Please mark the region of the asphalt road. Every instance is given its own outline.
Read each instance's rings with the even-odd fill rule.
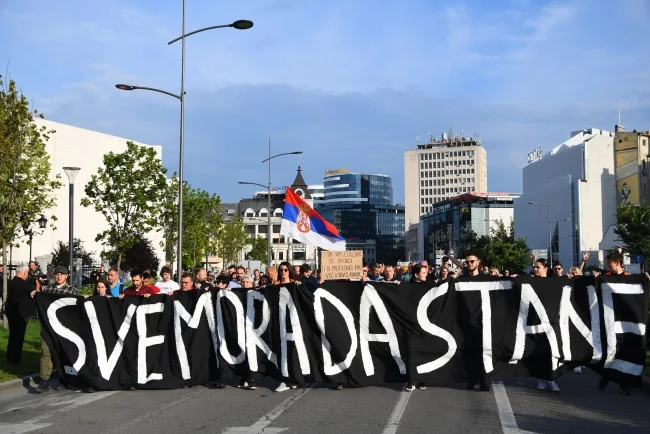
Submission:
[[[70,390],[35,395],[20,387],[0,392],[0,434],[17,433],[141,433],[145,434],[193,432],[218,433],[369,433],[405,433],[438,432],[469,433],[587,433],[591,434],[624,432],[628,434],[650,432],[650,393],[636,390],[632,396],[621,396],[613,383],[604,391],[597,390],[597,376],[587,372],[581,375],[570,373],[558,380],[562,392],[537,391],[535,379],[514,379],[503,383],[494,383],[492,392],[466,391],[463,385],[452,385],[405,392],[395,385],[338,391],[322,386],[309,387],[278,393],[269,390],[276,385],[270,381],[258,380],[258,391],[241,390],[235,387],[219,390],[197,387],[189,389],[154,391],[82,393]]]

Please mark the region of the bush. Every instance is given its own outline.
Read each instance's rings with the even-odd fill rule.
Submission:
[[[88,284],[83,286],[79,289],[78,294],[81,296],[92,296],[94,293],[95,285],[93,284]]]

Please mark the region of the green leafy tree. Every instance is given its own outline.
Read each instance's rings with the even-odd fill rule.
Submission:
[[[472,231],[467,235],[463,252],[463,256],[470,252],[475,252],[480,255],[483,259],[484,264],[496,267],[501,270],[507,269],[513,271],[523,270],[530,265],[530,250],[527,245],[525,238],[515,238],[514,233],[514,221],[512,218],[508,228],[502,220],[496,221],[496,227],[492,228],[491,232],[489,236],[485,235],[479,237]]]
[[[229,221],[223,223],[220,227],[217,239],[217,251],[223,260],[224,264],[229,264],[237,262],[241,253],[245,246],[249,244],[250,236],[246,229],[245,224],[237,217]]]
[[[51,265],[69,267],[69,250],[68,243],[59,240],[51,253],[52,257]],[[83,265],[91,265],[94,263],[93,252],[87,252],[83,246],[82,241],[76,237],[74,240],[74,258],[81,258]]]
[[[137,242],[126,251],[119,266],[122,271],[128,272],[134,270],[150,270],[152,274],[157,275],[159,270],[160,261],[155,253],[153,243],[145,237],[140,235],[136,235]],[[118,257],[114,252],[104,253],[104,257],[109,260],[110,266],[117,266]]]
[[[200,189],[194,189],[187,186],[184,193],[183,214],[183,238],[184,264],[191,264],[194,266],[199,263],[206,252],[214,251],[216,246],[214,241],[218,235],[218,232],[221,225],[220,202],[219,196]]]
[[[15,82],[11,79],[6,85],[0,74],[0,242],[2,246],[2,264],[7,264],[7,248],[13,243],[22,224],[35,220],[37,216],[54,205],[54,191],[61,187],[60,175],[51,178],[51,163],[45,144],[54,131],[36,125],[34,118],[44,118],[37,110],[31,110],[29,101],[18,89]],[[3,300],[7,297],[7,273],[3,273]],[[7,327],[6,316],[2,324]],[[53,215],[49,220],[56,221]]]
[[[251,238],[248,243],[253,248],[248,254],[249,259],[266,263],[267,259],[267,252],[268,244],[266,238],[258,236],[257,238]]]
[[[104,215],[108,224],[108,228],[96,236],[96,241],[101,241],[116,259],[118,269],[124,256],[138,241],[138,235],[160,229],[162,210],[161,206],[167,190],[166,170],[163,166],[154,149],[150,147],[137,145],[128,140],[126,152],[120,153],[108,152],[103,159],[104,164],[85,186],[86,197],[81,202],[84,207],[93,206],[96,211]]]
[[[638,206],[631,205],[619,206],[617,210],[617,225],[614,231],[625,245],[630,254],[640,254],[644,259],[644,266],[650,256],[650,205],[643,204]]]

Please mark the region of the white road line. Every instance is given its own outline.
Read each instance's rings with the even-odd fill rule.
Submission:
[[[275,433],[287,430],[287,428],[266,428],[286,410],[304,396],[312,389],[313,385],[310,384],[300,391],[288,397],[288,398],[262,417],[252,425],[248,427],[231,427],[226,429],[222,434],[256,434],[264,432],[265,433]]]
[[[504,434],[533,434],[533,433],[519,429],[508,397],[506,391],[505,387],[501,381],[493,381],[492,386],[502,428]]]
[[[408,402],[413,392],[402,391],[388,422],[388,423],[382,432],[382,434],[395,434],[397,430],[400,421],[406,408]]]
[[[34,424],[51,417],[55,414],[63,412],[68,412],[76,408],[104,398],[116,393],[118,391],[110,391],[108,392],[99,392],[88,394],[83,393],[68,395],[63,395],[60,401],[52,401],[45,405],[52,407],[57,406],[63,406],[54,411],[43,413],[25,422],[28,423]]]

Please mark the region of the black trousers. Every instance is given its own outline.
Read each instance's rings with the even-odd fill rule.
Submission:
[[[21,361],[26,330],[29,319],[18,315],[8,315],[9,329],[9,333],[7,349],[7,363],[11,365],[19,365]]]

